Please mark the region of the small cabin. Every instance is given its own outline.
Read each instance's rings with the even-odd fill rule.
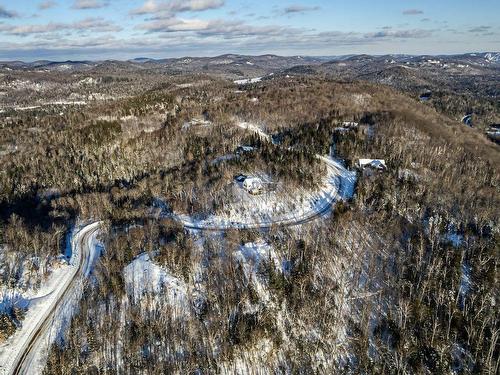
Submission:
[[[350,129],[355,128],[356,128],[360,125],[359,124],[358,122],[350,121],[345,121],[342,123],[342,127]]]
[[[242,154],[251,152],[255,150],[255,148],[251,146],[238,146],[236,149],[236,154],[240,155]]]
[[[247,178],[247,176],[242,174],[238,174],[240,175],[236,175],[234,178],[236,182],[243,183]]]
[[[468,114],[464,116],[461,121],[462,121],[462,123],[470,127],[474,126],[473,125],[472,120],[472,114]]]
[[[380,159],[359,159],[358,163],[358,167],[363,170],[367,168],[373,169],[376,170],[386,170],[387,168],[385,161],[386,160]]]
[[[252,177],[248,177],[244,180],[243,184],[243,188],[248,192],[253,195],[257,195],[262,193],[263,189],[263,184],[261,179],[260,178]]]
[[[423,92],[419,97],[420,100],[423,101],[427,101],[431,99],[432,93],[433,92],[427,91],[425,92]]]

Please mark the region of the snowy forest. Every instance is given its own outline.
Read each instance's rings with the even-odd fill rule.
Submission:
[[[43,374],[210,374],[214,373],[275,374],[497,374],[500,366],[498,290],[500,179],[498,144],[449,115],[440,96],[438,105],[418,100],[407,92],[368,81],[340,81],[325,75],[286,75],[240,84],[213,75],[145,75],[97,81],[114,99],[76,105],[43,107],[0,112],[1,165],[0,186],[0,358],[7,358],[21,331],[44,305],[32,302],[55,285],[70,283],[69,275],[76,274],[66,309],[54,310],[61,322],[36,355],[44,357]],[[88,271],[76,269],[75,256],[83,257],[86,242],[98,249],[88,261]],[[380,161],[381,168],[360,166],[360,159]],[[95,239],[77,231],[94,224]],[[142,87],[121,96],[136,79]],[[498,116],[498,108],[488,106],[489,116]],[[83,75],[62,77],[68,80],[83,79]]]

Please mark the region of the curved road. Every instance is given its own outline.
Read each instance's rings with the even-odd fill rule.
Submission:
[[[34,359],[36,355],[36,349],[43,345],[59,307],[71,299],[71,295],[88,274],[95,259],[94,242],[96,236],[101,226],[102,222],[95,222],[84,227],[75,234],[72,240],[73,261],[76,263],[71,271],[72,275],[68,278],[63,287],[59,289],[59,294],[38,321],[25,341],[15,359],[9,374],[30,374],[34,372],[32,367]]]
[[[249,223],[230,222],[226,224],[213,224],[191,223],[173,215],[173,218],[181,223],[187,229],[218,232],[233,229],[251,230],[252,229],[269,229],[276,226],[289,227],[300,225],[313,221],[329,212],[335,202],[338,198],[343,199],[345,195],[351,196],[354,182],[349,180],[353,178],[348,176],[349,172],[341,165],[329,158],[321,155],[316,155],[316,158],[320,160],[326,164],[327,169],[334,170],[337,178],[336,194],[330,196],[328,200],[319,208],[312,209],[307,213],[301,216],[272,221]],[[272,142],[271,136],[254,124],[246,122],[240,122],[236,121],[237,126],[245,130],[247,130],[259,136],[261,140],[268,142]]]
[[[328,169],[333,170],[336,177],[336,190],[335,194],[330,195],[328,200],[320,207],[311,209],[308,213],[298,216],[286,218],[281,220],[251,223],[230,222],[226,224],[201,224],[191,223],[174,216],[173,219],[180,221],[183,226],[188,229],[217,232],[232,229],[240,229],[244,230],[259,229],[269,229],[276,226],[289,227],[305,224],[315,220],[329,212],[335,202],[339,199],[343,199],[343,195],[352,195],[347,192],[341,193],[348,185],[352,185],[354,181],[349,181],[349,177],[345,175],[347,171],[342,171],[342,166],[323,156],[317,156],[317,158],[323,161],[326,165]]]

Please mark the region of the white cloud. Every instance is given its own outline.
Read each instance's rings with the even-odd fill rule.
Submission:
[[[54,1],[48,0],[49,1],[44,1],[40,3],[39,2],[38,9],[43,10],[49,9],[54,7],[58,4]]]
[[[405,15],[420,15],[424,13],[422,10],[416,9],[407,9],[402,12],[404,16]]]
[[[138,26],[139,29],[145,30],[149,33],[169,33],[190,32],[195,34],[199,37],[219,36],[225,39],[245,38],[259,36],[289,36],[304,32],[298,29],[287,27],[270,25],[268,26],[253,26],[240,21],[215,20],[187,19],[179,18],[172,16],[167,18],[147,22]]]
[[[485,33],[490,32],[491,28],[491,26],[487,26],[481,25],[483,26],[477,26],[468,30],[468,32],[473,33]]]
[[[44,34],[53,33],[61,31],[77,31],[102,32],[113,32],[120,31],[122,28],[114,24],[101,18],[87,18],[80,21],[71,23],[56,23],[52,22],[45,24],[8,26],[4,25],[0,27],[0,32],[10,35],[23,36],[34,34]]]
[[[375,39],[384,38],[410,39],[415,38],[423,38],[428,37],[432,35],[432,31],[424,29],[414,29],[412,30],[386,30],[372,33],[368,33],[364,34],[365,38]]]
[[[73,4],[72,8],[77,9],[96,9],[105,7],[109,4],[107,1],[99,0],[75,0],[74,4]]]
[[[285,8],[284,7],[283,13],[286,14],[302,13],[319,10],[321,8],[318,6],[312,6],[296,5],[292,5]]]
[[[177,0],[165,2],[159,2],[155,0],[147,0],[141,7],[133,10],[130,13],[134,15],[138,15],[162,12],[175,13],[193,11],[203,11],[211,9],[216,9],[221,7],[225,4],[225,0]]]

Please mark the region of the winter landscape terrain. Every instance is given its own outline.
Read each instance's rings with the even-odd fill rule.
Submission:
[[[499,367],[498,274],[500,156],[497,136],[500,120],[500,65],[497,52],[447,56],[352,56],[325,58],[227,55],[213,58],[120,61],[12,62],[0,62],[0,374],[161,373],[304,373],[497,373]]]
[[[500,0],[265,0],[0,0],[0,375],[372,375],[500,375],[500,13]]]

